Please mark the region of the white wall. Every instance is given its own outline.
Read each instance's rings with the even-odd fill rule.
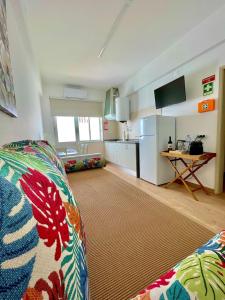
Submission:
[[[108,121],[108,130],[104,130],[103,134],[104,140],[116,139],[120,138],[119,137],[118,122],[116,121]]]
[[[51,110],[50,99],[59,99],[58,101],[64,97],[63,95],[63,91],[64,85],[60,84],[44,82],[43,85],[43,95],[41,103],[43,119],[44,134],[44,138],[51,142],[52,144],[57,145],[57,142],[55,138],[54,124],[53,115]],[[87,101],[96,101],[101,102],[103,103],[105,96],[105,91],[94,89],[87,88],[88,92]]]
[[[218,98],[219,67],[225,64],[225,17],[225,7],[211,16],[198,26],[186,35],[178,42],[152,62],[146,66],[127,81],[120,86],[120,95],[129,95],[131,103],[131,121],[127,123],[130,128],[130,137],[135,138],[139,136],[139,118],[153,114],[171,115],[177,117],[176,128],[178,139],[184,138],[188,133],[194,136],[198,134],[206,134],[206,140],[204,144],[206,151],[216,151],[217,111],[201,114],[197,114],[197,103],[201,100],[211,98]],[[159,110],[155,110],[154,89],[182,75],[185,75],[187,99],[186,103],[183,103]],[[213,188],[215,183],[215,159],[199,172],[199,176],[206,186]],[[202,97],[202,89],[201,80],[212,74],[216,74],[216,78],[214,94],[207,97]]]
[[[76,147],[76,143],[64,143],[58,144],[56,137],[56,132],[54,126],[53,112],[51,108],[50,101],[49,99],[59,99],[56,101],[62,101],[63,97],[63,89],[64,85],[60,84],[45,82],[43,85],[43,95],[41,103],[42,108],[44,131],[44,138],[48,140],[58,148],[63,147]],[[89,88],[85,88],[88,92],[87,99],[82,101],[90,101],[88,102],[96,101],[102,103],[102,113],[104,105],[105,97],[105,91],[97,89]],[[115,138],[115,135],[117,135],[117,124],[114,122],[109,122],[109,130],[102,132],[105,139]],[[88,152],[104,152],[104,146],[102,142],[89,142]],[[71,112],[71,115],[76,115],[76,113]],[[77,101],[75,100],[67,100],[70,101]]]
[[[0,111],[0,145],[13,141],[24,139],[38,139],[42,138],[42,120],[40,104],[40,97],[42,92],[40,78],[33,59],[32,53],[26,33],[26,31],[19,5],[17,0],[7,1],[7,19],[9,43],[12,67],[15,92],[17,106],[18,118],[13,118]]]

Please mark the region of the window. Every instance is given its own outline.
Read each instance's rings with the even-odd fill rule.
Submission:
[[[82,141],[86,141],[90,140],[90,136],[89,123],[89,118],[87,117],[78,117],[79,133],[79,140]]]
[[[58,142],[64,142],[85,141],[97,141],[102,139],[102,118],[96,117],[56,117],[57,128]]]
[[[91,117],[90,119],[89,117],[90,126],[91,140],[100,140],[101,138],[101,129],[100,131],[101,125],[101,120],[100,122],[99,118],[95,117]]]
[[[72,142],[76,141],[75,128],[74,117],[66,117],[58,116],[60,117],[56,117],[57,129],[58,138],[58,142]]]

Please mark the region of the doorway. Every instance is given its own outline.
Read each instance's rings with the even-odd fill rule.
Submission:
[[[215,194],[218,194],[223,192],[224,188],[224,182],[225,160],[225,66],[221,66],[219,72],[219,85],[218,106],[218,111],[217,132],[217,147],[216,151],[217,155],[216,161],[215,182]]]

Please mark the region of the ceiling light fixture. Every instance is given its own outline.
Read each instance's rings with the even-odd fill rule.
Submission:
[[[104,46],[100,51],[98,55],[99,58],[101,58],[103,54],[103,53],[105,50]]]
[[[107,36],[105,42],[104,42],[102,47],[98,55],[98,58],[101,58],[109,43],[116,30],[122,19],[122,18],[129,7],[132,1],[135,1],[133,0],[126,0],[126,1],[121,10],[115,19]]]

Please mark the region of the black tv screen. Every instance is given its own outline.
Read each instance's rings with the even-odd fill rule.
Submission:
[[[186,101],[185,82],[184,76],[181,77],[159,88],[154,91],[155,97],[156,109],[161,108],[175,104]]]

